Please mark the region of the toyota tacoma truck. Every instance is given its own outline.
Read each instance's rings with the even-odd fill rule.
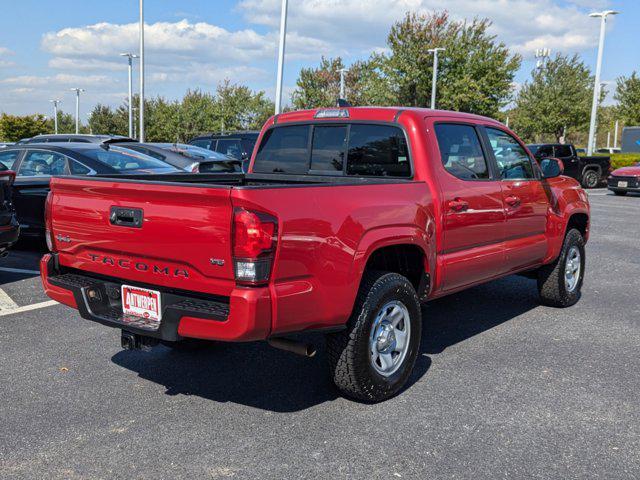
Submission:
[[[520,140],[500,122],[474,115],[437,110],[363,107],[297,111],[274,116],[263,126],[247,173],[102,176],[53,178],[46,208],[46,235],[51,251],[41,259],[42,282],[49,297],[78,310],[83,318],[121,329],[124,348],[149,348],[159,342],[179,349],[194,339],[233,342],[265,340],[277,347],[312,356],[314,348],[291,337],[295,333],[315,331],[325,333],[331,377],[343,395],[373,403],[397,394],[410,376],[423,337],[421,303],[514,273],[535,276],[542,304],[568,308],[579,300],[585,269],[585,244],[589,236],[589,206],[586,194],[574,179],[562,176],[562,161],[547,158],[539,164]]]

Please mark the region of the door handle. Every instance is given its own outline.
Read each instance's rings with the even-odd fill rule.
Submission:
[[[507,196],[505,199],[505,201],[508,205],[512,207],[516,207],[520,205],[521,201],[519,197],[515,196]]]
[[[469,206],[468,202],[459,198],[455,198],[455,199],[448,202],[448,207],[452,210],[456,212],[460,212],[465,211],[467,210]]]

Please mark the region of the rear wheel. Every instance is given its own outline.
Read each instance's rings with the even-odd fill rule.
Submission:
[[[367,402],[380,402],[394,395],[404,386],[412,371],[419,349],[421,333],[421,311],[418,297],[412,285],[406,277],[395,273],[375,272],[368,272],[363,279],[352,315],[344,331],[327,335],[327,345],[331,374],[338,389],[347,396]]]
[[[594,188],[598,186],[600,178],[597,171],[593,170],[588,170],[583,174],[582,184],[584,188]]]
[[[538,273],[538,288],[542,303],[556,307],[568,307],[574,305],[580,298],[585,269],[585,259],[584,240],[581,233],[575,229],[571,229],[566,235],[560,255],[554,263],[542,267]]]

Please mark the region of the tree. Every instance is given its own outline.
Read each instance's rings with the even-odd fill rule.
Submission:
[[[533,70],[531,80],[524,83],[516,98],[513,126],[524,139],[534,140],[537,135],[552,135],[559,142],[564,132],[573,129],[580,130],[585,129],[589,121],[590,112],[593,90],[593,81],[588,67],[575,55],[571,57],[558,54],[553,58],[548,60],[541,68]]]
[[[522,62],[520,56],[511,54],[503,42],[496,42],[496,37],[487,33],[492,23],[486,19],[474,19],[470,22],[464,21],[460,22],[452,21],[446,11],[426,15],[408,13],[403,20],[393,25],[387,41],[390,52],[382,66],[388,77],[389,84],[393,86],[399,104],[424,107],[430,104],[433,68],[433,56],[427,49],[439,47],[446,49],[439,56],[437,87],[437,104],[439,108],[494,116],[510,100],[513,79]]]
[[[75,120],[74,116],[68,113],[63,112],[62,110],[58,110],[57,117],[58,115],[58,133],[75,133]],[[53,118],[47,118],[47,133],[55,133],[55,127]]]
[[[296,109],[304,109],[335,106],[337,100],[340,94],[340,69],[345,68],[343,61],[340,57],[334,59],[322,57],[320,65],[316,68],[302,68],[297,83],[297,87],[292,96],[292,103]],[[351,65],[345,73],[345,97],[353,105],[381,105],[393,103],[391,90],[385,82],[381,70],[381,57],[374,55],[367,61],[358,61]]]
[[[124,135],[128,135],[128,118],[126,118],[124,123],[120,115],[110,107],[99,103],[92,110],[88,121],[90,129],[93,134],[103,134]]]
[[[0,138],[6,141],[17,141],[23,138],[29,138],[39,134],[49,133],[46,117],[41,114],[22,116],[9,115],[3,113],[0,117]]]
[[[617,82],[616,91],[614,97],[618,103],[617,114],[619,118],[624,124],[629,126],[636,125],[640,125],[640,78],[635,71],[628,77],[618,77]]]

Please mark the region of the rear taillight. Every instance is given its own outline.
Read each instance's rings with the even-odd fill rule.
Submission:
[[[236,281],[240,284],[253,285],[260,285],[268,282],[271,271],[277,243],[277,219],[265,213],[252,211],[237,207],[234,211],[233,226],[233,256]]]
[[[45,238],[48,249],[52,252],[55,252],[55,245],[53,237],[52,218],[52,193],[53,192],[49,191],[46,198],[45,205]]]
[[[4,171],[0,171],[0,183],[4,184],[8,184],[10,186],[14,183],[15,177],[16,175],[14,171],[10,170],[6,170]]]

